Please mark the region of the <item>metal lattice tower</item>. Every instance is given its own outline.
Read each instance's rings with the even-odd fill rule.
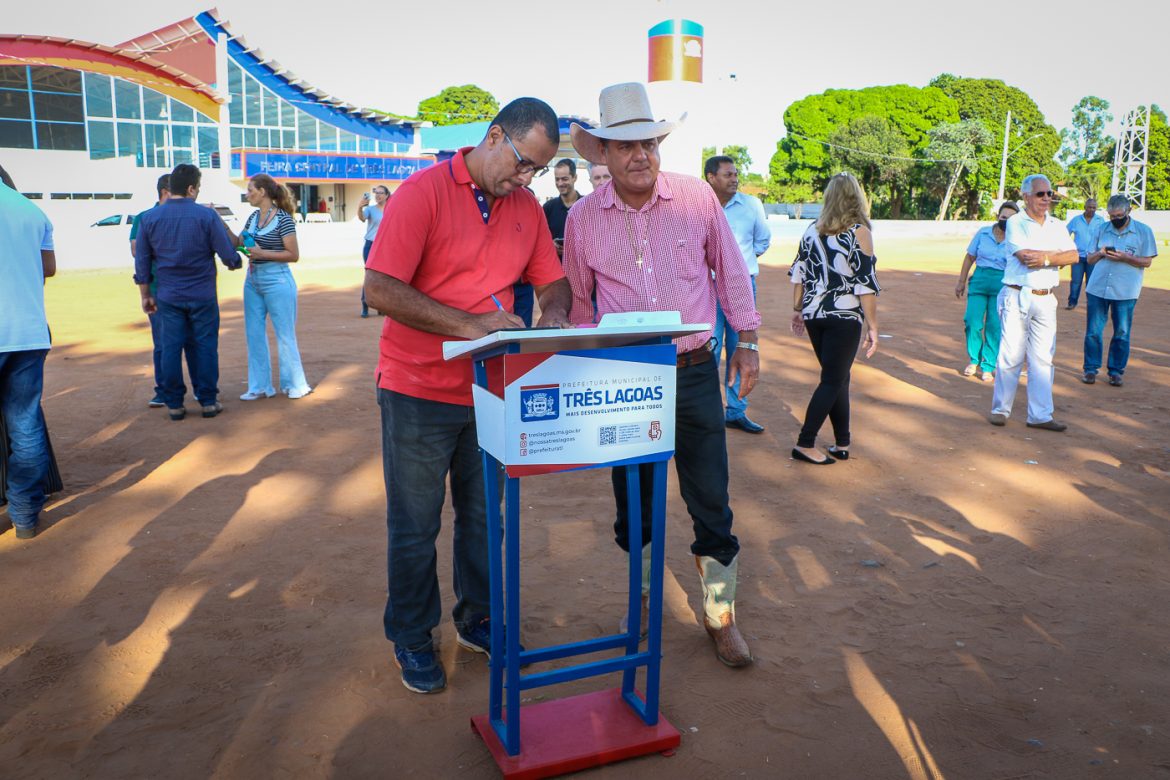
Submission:
[[[1149,107],[1139,107],[1130,111],[1123,120],[1119,139],[1116,148],[1112,179],[1111,192],[1125,196],[1135,208],[1144,209],[1146,189],[1149,133],[1151,112]]]

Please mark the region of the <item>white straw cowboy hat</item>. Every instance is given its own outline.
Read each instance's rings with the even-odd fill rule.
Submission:
[[[659,121],[654,120],[645,86],[640,83],[623,83],[604,87],[599,96],[600,126],[594,129],[587,129],[576,122],[571,124],[570,133],[573,146],[582,157],[591,163],[600,164],[604,161],[601,153],[603,140],[636,141],[665,137],[687,118],[685,112],[677,122]]]

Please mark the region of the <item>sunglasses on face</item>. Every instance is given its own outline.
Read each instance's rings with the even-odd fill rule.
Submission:
[[[1045,191],[1039,191],[1030,193],[1032,197],[1041,198],[1051,199],[1055,193],[1050,190]]]

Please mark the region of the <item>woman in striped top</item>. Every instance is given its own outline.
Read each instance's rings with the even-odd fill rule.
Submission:
[[[245,332],[248,352],[248,390],[239,398],[248,401],[274,396],[276,391],[273,385],[266,325],[266,319],[270,316],[277,341],[280,389],[292,399],[302,398],[312,392],[304,374],[296,337],[297,287],[289,266],[300,258],[295,223],[291,215],[295,207],[289,190],[266,174],[258,174],[249,179],[246,195],[248,202],[257,209],[249,216],[237,241],[250,259],[244,289]]]

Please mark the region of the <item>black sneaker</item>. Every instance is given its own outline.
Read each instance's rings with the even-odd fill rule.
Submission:
[[[209,405],[204,405],[201,407],[202,411],[202,418],[213,418],[223,411],[223,407],[221,403],[217,401]]]
[[[457,640],[459,645],[473,652],[486,654],[490,662],[491,632],[490,618],[482,618],[467,628],[457,631]],[[520,645],[520,653],[525,651],[524,645]],[[521,668],[527,667],[529,663],[522,663]]]
[[[37,526],[35,525],[25,527],[19,526],[15,527],[15,535],[17,539],[25,540],[35,538],[37,531]]]
[[[159,394],[155,394],[153,398],[147,403],[150,408],[161,408],[165,406],[165,403],[162,398]]]
[[[400,648],[396,645],[394,651],[394,660],[401,670],[402,683],[407,689],[420,694],[436,693],[446,688],[445,673],[433,649],[412,651]]]

